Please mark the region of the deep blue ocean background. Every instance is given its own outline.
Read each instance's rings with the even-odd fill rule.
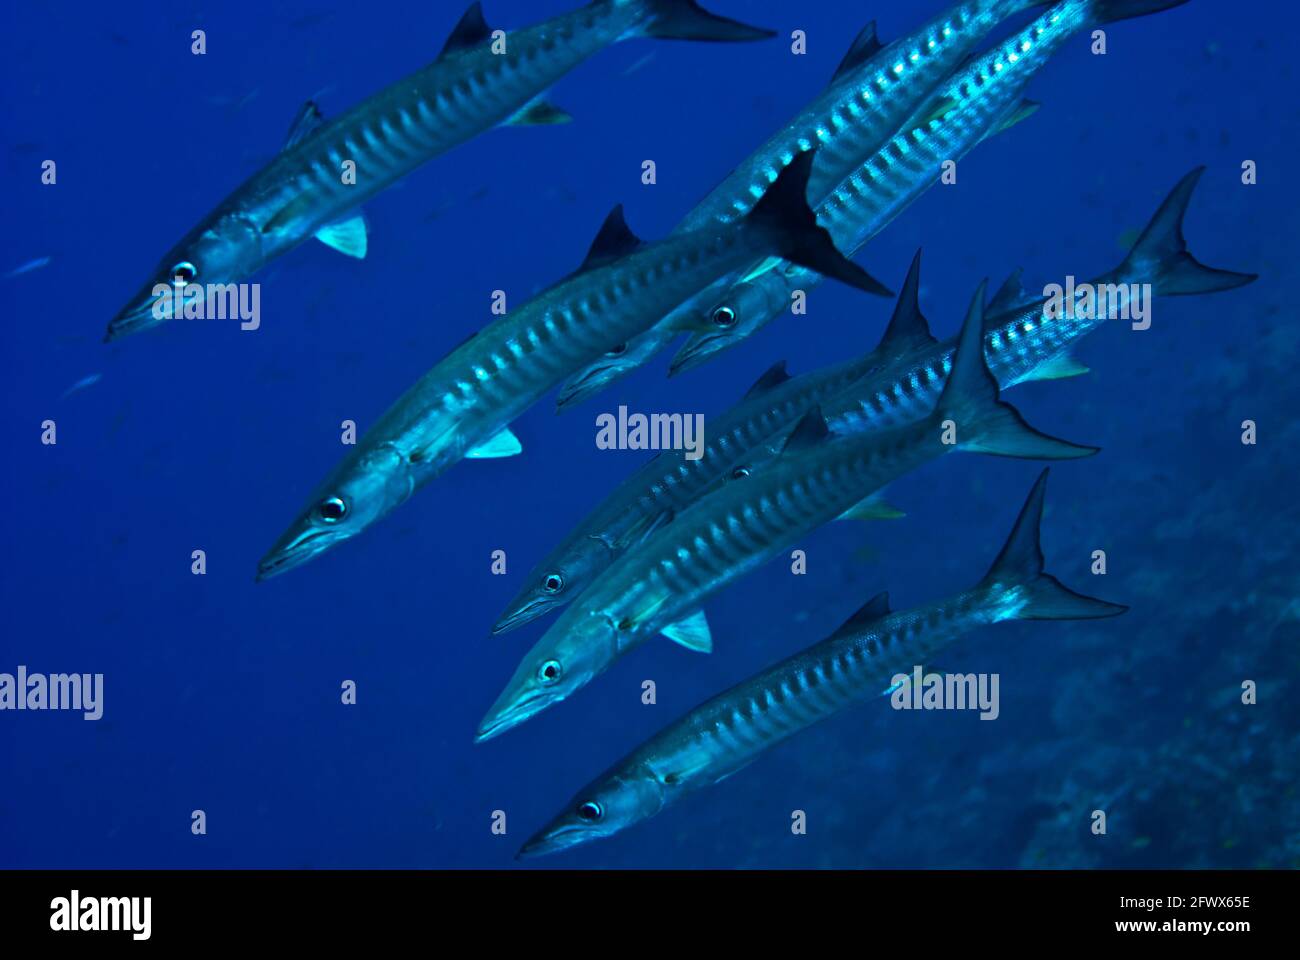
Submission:
[[[710,0],[710,8],[779,30],[778,40],[740,46],[632,40],[594,57],[557,85],[553,99],[576,117],[570,126],[497,129],[435,160],[368,204],[370,256],[357,262],[310,241],[261,273],[263,328],[247,334],[232,323],[177,323],[105,346],[104,325],[176,239],[276,151],[305,98],[332,116],[433,58],[464,7],[458,2],[7,4],[0,13],[3,200],[0,275],[41,256],[49,266],[0,280],[4,322],[0,671],[104,673],[104,719],[54,712],[0,713],[0,867],[499,867],[586,782],[680,713],[825,634],[883,588],[898,608],[931,600],[977,581],[999,548],[1039,465],[962,454],[934,463],[891,488],[904,521],[832,524],[807,539],[808,576],[773,562],[708,603],[716,650],[710,657],[652,641],[574,698],[499,739],[475,747],[474,727],[548,620],[494,639],[488,630],[533,564],[647,455],[596,450],[594,416],[617,409],[720,413],[778,358],[798,373],[871,347],[893,305],[829,282],[814,292],[807,317],[787,316],[709,365],[667,381],[667,353],[610,392],[558,418],[550,396],[515,423],[524,456],[460,464],[363,537],[284,577],[255,584],[255,563],[341,455],[339,421],[368,425],[452,346],[489,321],[490,290],[529,294],[574,269],[614,202],[642,237],[660,238],[743,157],[822,89],[855,33],[874,15],[887,42],[945,6],[943,0],[891,3]],[[934,187],[856,258],[896,288],[917,246],[924,246],[922,305],[940,337],[954,332],[974,285],[1022,266],[1029,286],[1109,270],[1173,184],[1194,165],[1208,165],[1186,221],[1189,246],[1204,263],[1262,275],[1244,290],[1156,302],[1152,329],[1103,328],[1078,347],[1089,376],[1018,388],[1008,396],[1038,428],[1103,448],[1100,456],[1053,467],[1043,536],[1049,569],[1073,588],[1133,607],[1114,621],[1011,624],[969,635],[939,666],[1001,674],[1001,718],[983,723],[971,712],[896,713],[878,699],[809,731],[727,780],[613,839],[536,862],[537,867],[1243,867],[1300,865],[1300,646],[1296,274],[1298,117],[1294,4],[1194,2],[1170,13],[1111,26],[1104,58],[1079,34],[1029,88],[1041,111],[961,161],[957,186]],[[489,23],[509,30],[570,9],[576,0],[488,0]],[[1109,574],[1089,574],[1090,552],[1107,550]],[[791,810],[808,811],[808,835],[791,836]],[[808,31],[808,54],[791,56],[791,30]],[[490,575],[494,549],[508,551],[509,575]],[[1108,835],[1090,834],[1092,810],[1108,811]],[[193,28],[207,30],[208,54],[190,55]],[[340,683],[357,681],[359,704],[340,705]],[[43,160],[58,161],[57,186],[39,183]],[[658,185],[640,184],[642,160],[658,162]],[[44,419],[57,421],[58,446],[39,443]],[[1259,184],[1240,184],[1242,161],[1258,162]],[[1240,443],[1242,420],[1258,422],[1258,445]],[[1240,704],[1242,681],[1257,681],[1259,704]],[[190,574],[193,549],[207,551],[207,576]],[[638,699],[645,678],[658,681],[658,705]],[[190,834],[192,810],[207,812],[207,836]],[[507,812],[507,836],[490,832],[493,810]]]

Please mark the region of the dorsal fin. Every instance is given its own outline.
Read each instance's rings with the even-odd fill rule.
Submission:
[[[841,625],[832,636],[840,636],[863,628],[876,621],[881,619],[890,614],[889,597],[888,592],[881,592],[873,597]]]
[[[1049,471],[1044,468],[1035,482],[1008,538],[982,582],[1029,583],[1044,572],[1044,558],[1040,544],[1040,528],[1044,505],[1045,487]]]
[[[986,317],[993,316],[1009,311],[1018,305],[1026,302],[1026,296],[1021,279],[1023,268],[1017,268],[1007,278],[998,289],[985,307]]]
[[[621,204],[614,207],[607,216],[578,271],[583,271],[610,262],[628,254],[639,247],[642,242],[627,226],[624,219],[623,208]]]
[[[490,37],[491,31],[483,16],[480,2],[475,1],[467,9],[449,36],[440,53],[440,57],[452,52],[481,44]]]
[[[893,314],[879,345],[892,354],[901,354],[919,347],[933,345],[937,343],[919,307],[919,266],[922,252],[918,249],[911,264]]]
[[[820,407],[819,404],[810,409],[798,423],[786,441],[782,449],[782,453],[796,452],[814,447],[823,442],[830,434]]]
[[[745,400],[760,393],[765,392],[777,386],[791,378],[786,369],[787,361],[783,359],[775,363],[758,378],[744,395]]]
[[[832,78],[832,83],[838,80],[845,74],[874,57],[883,47],[877,36],[876,23],[874,19],[862,29],[849,48],[836,70]]]
[[[324,122],[323,116],[314,101],[309,100],[304,103],[289,129],[283,149],[287,151],[313,134]]]

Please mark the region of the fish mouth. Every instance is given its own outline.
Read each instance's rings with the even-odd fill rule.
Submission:
[[[509,611],[501,616],[497,622],[491,629],[492,635],[499,635],[515,629],[534,620],[546,613],[557,601],[548,597],[536,597]]]
[[[326,544],[317,545],[320,540],[328,537],[328,532],[323,530],[310,530],[291,539],[286,543],[278,544],[259,560],[255,581],[260,582],[271,578],[303,564],[320,553],[326,548]]]
[[[496,737],[529,719],[544,708],[550,701],[535,695],[517,702],[503,702],[506,696],[504,692],[480,723],[475,735],[474,742],[481,743]]]
[[[556,405],[557,413],[563,411],[584,401],[597,393],[618,375],[618,368],[610,366],[600,368],[587,372],[577,379],[566,382],[561,388],[557,396]]]
[[[701,365],[728,345],[729,338],[717,335],[694,337],[686,343],[673,358],[669,366],[668,376],[672,377]]]
[[[162,321],[153,315],[153,304],[152,300],[142,305],[128,306],[118,313],[108,324],[103,340],[106,343],[121,339],[134,333],[159,325]]]
[[[515,856],[516,860],[529,859],[557,852],[577,845],[589,839],[589,835],[586,831],[570,826],[562,826],[558,828],[544,828],[523,844]]]

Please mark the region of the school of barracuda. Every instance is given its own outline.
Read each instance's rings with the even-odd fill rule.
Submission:
[[[658,242],[640,242],[615,206],[578,269],[462,342],[403,393],[324,480],[258,564],[257,579],[279,575],[360,534],[461,460],[523,453],[509,424],[555,388],[561,410],[591,397],[686,334],[668,373],[689,371],[764,328],[825,275],[877,296],[891,292],[851,258],[980,141],[1008,130],[1037,110],[1025,89],[1058,49],[1082,30],[1179,6],[1187,0],[963,0],[900,39],[882,45],[872,22],[859,32],[825,91],[756,150]],[[1000,396],[1016,384],[1085,374],[1070,346],[1106,321],[1050,309],[1050,298],[1026,295],[1015,270],[990,298],[979,285],[956,338],[938,342],[921,310],[918,250],[877,347],[858,356],[792,377],[779,361],[731,408],[707,423],[702,457],[665,450],[622,483],[529,571],[491,631],[504,634],[556,610],[560,614],[521,660],[479,725],[475,739],[489,740],[568,698],[658,634],[695,652],[714,648],[704,603],[830,520],[900,518],[881,490],[952,450],[1045,461],[1088,457],[1098,448],[1041,434]],[[435,61],[328,122],[311,101],[304,106],[281,154],[238,188],[173,247],[108,326],[107,340],[157,326],[172,317],[155,309],[158,283],[238,283],[312,236],[353,258],[368,252],[362,204],[428,160],[498,125],[564,123],[570,118],[544,97],[549,86],[608,45],[635,37],[727,42],[764,40],[774,33],[708,12],[693,0],[596,0],[575,11],[510,33],[501,52],[477,2],[469,7]],[[1070,620],[1116,616],[1126,607],[1074,593],[1045,572],[1038,538],[1048,471],[1042,471],[989,573],[967,592],[897,614],[878,594],[829,637],[720,694],[672,723],[578,792],[519,852],[530,857],[613,835],[752,762],[774,745],[862,700],[896,690],[890,680],[979,626],[1020,619]],[[1190,253],[1182,229],[1200,168],[1183,175],[1155,212],[1125,259],[1094,285],[1148,284],[1157,296],[1203,294],[1240,287],[1255,276],[1202,266]],[[1024,13],[1033,19],[983,52],[976,50],[999,24]],[[348,159],[366,175],[343,186],[335,172]]]

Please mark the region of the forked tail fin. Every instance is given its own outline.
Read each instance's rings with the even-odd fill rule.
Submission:
[[[998,383],[988,368],[984,352],[984,304],[987,281],[983,281],[973,296],[953,359],[952,370],[931,416],[940,423],[950,420],[955,430],[957,449],[1002,456],[1036,459],[1070,459],[1093,455],[1098,448],[1078,445],[1043,434],[1030,426],[1013,406],[999,399]]]
[[[807,201],[807,188],[816,150],[801,152],[788,164],[743,221],[751,229],[762,230],[767,240],[766,251],[870,293],[892,297],[891,291],[843,255],[835,246],[829,233],[817,224],[816,216]]]
[[[1009,619],[1065,620],[1106,618],[1124,613],[1129,607],[1111,603],[1077,593],[1067,588],[1044,570],[1044,560],[1040,545],[1040,529],[1048,470],[1044,469],[1034,485],[1004,546],[979,586],[994,587],[1012,597],[1018,606]]]
[[[712,13],[704,9],[694,0],[642,0],[650,15],[649,23],[640,31],[643,36],[665,39],[730,42],[763,40],[776,36],[773,30],[756,27]]]
[[[1156,295],[1189,295],[1229,290],[1257,280],[1257,275],[1223,270],[1203,265],[1189,251],[1183,232],[1183,220],[1194,189],[1205,169],[1202,165],[1186,174],[1170,192],[1142,232],[1126,259],[1112,274],[1112,278],[1120,282],[1151,282]]]

